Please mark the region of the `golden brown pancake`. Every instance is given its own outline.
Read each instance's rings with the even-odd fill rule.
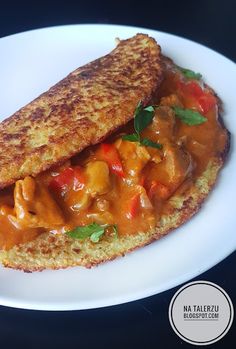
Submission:
[[[75,70],[64,79],[0,124],[0,188],[3,188],[28,175],[35,176],[41,172],[69,158],[89,145],[97,143],[109,134],[132,119],[135,108],[140,99],[147,105],[162,79],[162,71],[160,63],[160,48],[153,39],[143,34],[138,34],[130,39],[120,41],[117,47],[109,54]],[[14,158],[14,166],[11,165]]]
[[[230,135],[224,125],[221,117],[222,111],[221,102],[210,87],[204,85],[205,93],[214,96],[216,103],[215,112],[210,111],[206,114],[209,122],[198,126],[187,126],[175,119],[173,128],[174,140],[171,140],[178,149],[182,162],[188,162],[186,153],[191,154],[192,160],[189,173],[162,203],[162,209],[157,212],[154,228],[147,230],[138,229],[133,233],[121,233],[115,239],[113,235],[105,234],[96,244],[88,238],[82,240],[72,238],[66,234],[60,234],[43,233],[31,241],[17,245],[9,249],[0,252],[0,259],[4,266],[29,272],[78,266],[92,267],[106,261],[112,260],[129,252],[157,240],[177,228],[192,217],[200,208],[215,184],[220,170],[224,164],[229,149]],[[83,129],[82,117],[72,117],[73,121],[69,122],[65,135],[73,140],[74,135],[73,130],[74,125],[80,125],[77,132],[81,132],[81,139],[75,136],[75,145],[69,144],[65,141],[52,143],[50,156],[45,165],[43,160],[48,153],[47,146],[41,149],[37,156],[36,166],[37,171],[33,172],[31,167],[26,166],[23,173],[19,172],[20,164],[17,172],[8,177],[3,176],[2,187],[18,178],[23,178],[27,175],[36,175],[43,170],[81,151],[85,147],[97,143],[133,118],[133,113],[138,101],[143,99],[146,105],[152,96],[156,103],[160,103],[161,107],[156,116],[156,121],[165,115],[172,120],[173,114],[171,109],[172,101],[175,97],[174,93],[178,90],[176,83],[170,80],[176,78],[176,67],[173,62],[163,57],[160,64],[159,50],[154,41],[146,36],[141,34],[131,39],[122,42],[113,53],[78,70],[46,93],[45,98],[52,111],[53,103],[57,104],[60,99],[58,95],[64,94],[66,90],[71,90],[71,84],[75,83],[74,79],[78,74],[78,85],[83,86],[84,81],[81,75],[86,72],[84,79],[90,79],[103,95],[105,87],[107,95],[101,101],[97,95],[90,105],[86,93],[89,86],[83,87],[85,101],[81,103],[85,108],[96,107],[96,117],[90,112],[85,115],[86,121]],[[37,99],[19,112],[13,118],[5,123],[18,122],[21,130],[23,120],[29,122],[29,135],[34,134],[35,128],[31,128],[33,111],[41,99],[45,100],[43,95]],[[101,72],[104,61],[117,67],[121,80],[114,81],[114,72],[109,71],[109,80],[105,82]],[[72,112],[70,108],[65,109],[59,102],[59,107],[55,111],[55,117],[69,119]],[[168,161],[171,156],[170,139],[162,138],[163,144],[164,161]],[[33,151],[31,146],[26,149],[19,149],[19,154],[26,151],[25,160]],[[97,107],[97,103],[105,105],[104,114]],[[50,130],[57,129],[57,125],[49,122]],[[125,54],[126,69],[120,59]],[[144,80],[144,85],[140,86],[140,79]],[[46,115],[42,114],[43,121],[47,120]],[[51,102],[50,92],[55,96]],[[17,149],[13,148],[11,158]],[[163,81],[161,85],[162,71],[163,66]],[[125,84],[130,87],[123,90]],[[168,131],[172,124],[167,124]],[[114,61],[115,51],[118,55]],[[43,129],[48,130],[46,123]],[[60,136],[55,132],[58,141]],[[7,128],[2,126],[5,133]],[[178,164],[174,168],[178,171]],[[143,59],[142,65],[138,63]],[[118,88],[119,83],[123,88]],[[192,102],[190,97],[188,104]],[[31,159],[35,159],[33,153]],[[106,72],[107,63],[104,68]],[[132,52],[131,57],[128,52]],[[127,80],[127,75],[131,80]],[[64,151],[66,146],[66,156]]]

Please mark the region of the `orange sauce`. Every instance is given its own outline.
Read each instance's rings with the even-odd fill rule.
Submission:
[[[162,104],[163,108],[157,109],[153,123],[144,130],[142,136],[164,145],[162,150],[146,147],[137,148],[135,143],[119,140],[121,134],[134,132],[132,124],[128,125],[109,140],[113,142],[119,154],[124,170],[124,177],[120,177],[111,171],[107,180],[106,165],[101,157],[98,146],[90,147],[72,160],[72,169],[78,165],[86,183],[79,188],[70,187],[65,190],[54,191],[49,184],[55,177],[55,171],[60,172],[61,168],[41,174],[35,180],[37,186],[43,186],[55,201],[58,208],[58,214],[63,215],[64,223],[48,228],[32,225],[28,227],[17,223],[12,219],[16,214],[16,208],[14,208],[13,188],[7,189],[0,192],[0,248],[8,250],[15,245],[33,240],[42,232],[50,232],[59,233],[67,231],[79,226],[96,222],[100,224],[117,224],[119,235],[136,234],[140,231],[148,231],[154,227],[170,196],[176,191],[190,183],[205,170],[209,160],[222,152],[227,141],[227,134],[218,121],[218,110],[216,105],[205,114],[207,122],[197,126],[189,126],[177,119],[173,119],[173,113],[168,107],[169,103],[166,98],[166,110],[164,99]],[[192,107],[193,101],[181,94],[178,88],[179,73],[171,71],[166,71],[164,80],[155,104],[159,103],[162,98],[175,94],[175,98],[186,108]],[[93,178],[89,178],[88,164],[97,161],[98,169]],[[88,191],[89,181],[91,186],[95,186],[94,192]],[[32,199],[37,201],[37,195]],[[32,217],[36,212],[31,212]]]

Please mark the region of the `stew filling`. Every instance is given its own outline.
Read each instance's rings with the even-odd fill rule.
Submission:
[[[28,177],[17,181],[15,185],[0,192],[0,249],[9,249],[18,244],[32,240],[44,232],[61,233],[73,232],[75,228],[89,226],[104,227],[105,234],[116,233],[120,236],[149,230],[155,227],[161,214],[167,206],[168,199],[179,189],[190,186],[197,177],[205,170],[209,160],[222,152],[227,141],[227,134],[218,121],[218,110],[216,98],[202,83],[197,74],[189,76],[177,67],[171,69],[167,67],[164,80],[152,107],[144,108],[141,104],[137,107],[135,121],[127,125],[105,142],[85,149],[82,153],[58,167],[41,174],[37,178]],[[149,121],[143,123],[144,118]]]

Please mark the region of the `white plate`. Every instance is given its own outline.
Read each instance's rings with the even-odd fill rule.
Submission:
[[[235,191],[236,156],[233,143],[231,149],[230,160],[222,171],[216,187],[199,213],[186,224],[171,234],[159,241],[119,259],[90,270],[78,267],[60,271],[47,271],[29,274],[0,267],[0,304],[22,308],[46,310],[70,310],[94,308],[117,304],[135,300],[164,291],[200,274],[215,265],[235,250],[236,244]],[[115,46],[115,38],[127,38],[139,32],[147,33],[155,38],[160,44],[165,54],[173,58],[177,64],[201,72],[206,80],[217,92],[224,102],[225,108],[224,121],[234,136],[236,128],[236,110],[235,93],[236,67],[234,63],[217,53],[194,42],[165,33],[140,28],[104,25],[73,25],[31,31],[7,37],[0,40],[0,114],[2,119],[10,115],[61,79],[75,68],[107,53]]]

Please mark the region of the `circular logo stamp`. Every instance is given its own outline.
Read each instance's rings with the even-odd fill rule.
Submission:
[[[196,281],[187,284],[178,290],[172,298],[169,308],[169,319],[172,327],[175,332],[180,338],[189,343],[197,345],[207,345],[218,341],[228,332],[232,324],[234,313],[232,301],[226,292],[222,288],[215,284],[207,281]]]

